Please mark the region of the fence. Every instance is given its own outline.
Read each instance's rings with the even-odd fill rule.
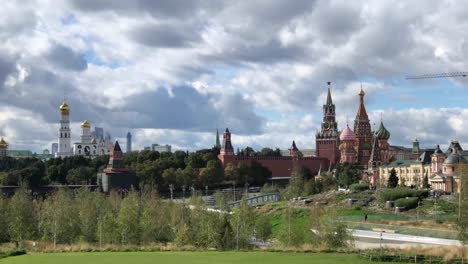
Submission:
[[[247,204],[252,206],[257,205],[279,201],[279,193],[269,193],[271,194],[267,194],[256,196],[251,198],[247,198],[246,200]],[[242,200],[237,200],[239,201],[229,202],[228,204],[228,208],[231,209],[236,207],[239,206]]]

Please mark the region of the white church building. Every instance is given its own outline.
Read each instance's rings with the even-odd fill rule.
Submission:
[[[70,108],[65,99],[60,107],[60,127],[58,135],[58,151],[55,156],[60,157],[77,156],[94,157],[102,155],[106,155],[110,154],[110,150],[107,144],[103,138],[97,140],[91,136],[91,125],[88,121],[84,121],[81,125],[81,129],[80,142],[76,142],[72,144],[71,138],[70,119]]]

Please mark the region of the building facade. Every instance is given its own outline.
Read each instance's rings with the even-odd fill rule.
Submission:
[[[165,145],[153,144],[151,148],[152,151],[156,151],[160,153],[169,152],[169,154],[172,150],[172,149],[171,145],[167,145],[167,144]]]
[[[406,186],[423,187],[424,178],[426,178],[432,189],[442,191],[446,193],[454,193],[459,192],[460,180],[458,173],[459,169],[458,164],[467,162],[468,158],[468,152],[464,151],[463,150],[459,142],[454,140],[450,144],[450,148],[444,153],[438,145],[436,149],[428,150],[419,150],[421,153],[417,160],[413,160],[395,161],[380,167],[381,183],[382,187],[386,185],[392,169],[395,169],[401,186]]]

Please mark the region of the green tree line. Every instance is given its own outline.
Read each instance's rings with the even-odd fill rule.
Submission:
[[[140,187],[149,187],[160,192],[167,192],[171,183],[175,189],[180,191],[184,185],[187,190],[192,186],[202,190],[207,186],[211,188],[232,184],[241,185],[247,184],[261,186],[271,177],[271,172],[260,164],[255,162],[249,166],[241,164],[224,169],[217,157],[219,150],[215,148],[191,152],[177,151],[173,153],[162,153],[151,151],[132,152],[124,154],[124,161],[127,167],[133,170],[139,179]],[[31,189],[42,185],[57,184],[93,185],[97,184],[97,173],[105,167],[108,161],[109,156],[102,156],[92,159],[79,156],[56,158],[44,161],[34,158],[19,159],[8,157],[0,158],[0,185],[8,185],[13,186],[24,185]]]

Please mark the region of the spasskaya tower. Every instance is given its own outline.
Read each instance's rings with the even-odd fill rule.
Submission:
[[[324,157],[329,159],[331,166],[335,165],[339,160],[340,155],[339,148],[339,135],[338,126],[336,120],[335,106],[332,100],[330,87],[332,82],[327,82],[328,86],[328,90],[326,103],[323,107],[323,118],[321,126],[321,130],[316,135],[316,157]]]

